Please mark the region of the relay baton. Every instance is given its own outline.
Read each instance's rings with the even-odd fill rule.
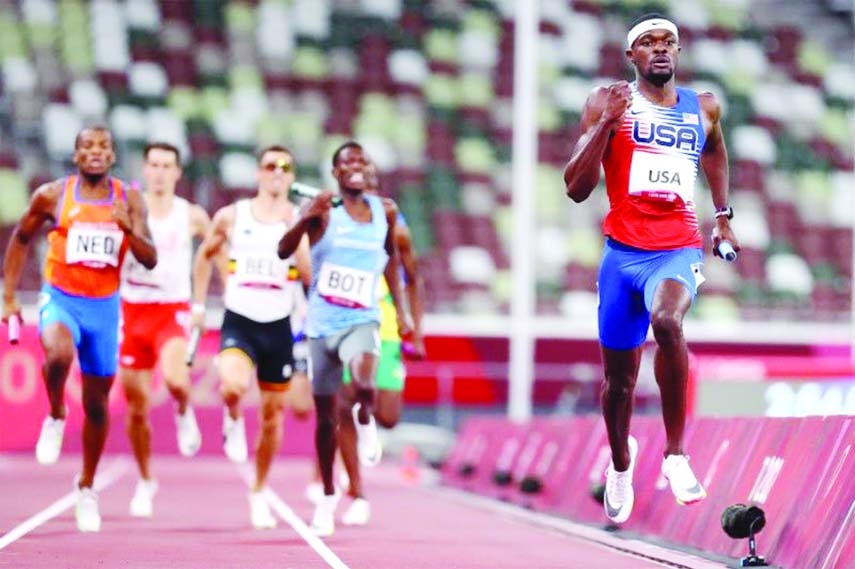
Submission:
[[[724,260],[731,262],[735,261],[737,258],[737,254],[730,243],[727,241],[721,241],[718,247],[718,251]]]
[[[188,367],[192,366],[201,338],[202,331],[200,327],[193,327],[191,334],[185,359],[185,362]]]
[[[290,196],[311,199],[313,199],[319,195],[323,190],[304,183],[294,182],[291,186],[289,192]],[[339,206],[342,202],[342,198],[339,196],[334,196],[332,199],[333,208]]]
[[[10,344],[14,345],[18,344],[20,337],[21,320],[19,314],[13,314],[9,316],[7,326],[8,324],[8,340]]]

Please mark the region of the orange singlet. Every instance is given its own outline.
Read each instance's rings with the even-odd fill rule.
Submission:
[[[48,249],[44,269],[44,277],[46,282],[68,294],[92,298],[109,297],[118,291],[121,265],[128,246],[121,229],[113,219],[112,210],[114,201],[125,199],[122,181],[111,177],[107,179],[111,190],[110,195],[104,200],[85,200],[80,197],[79,176],[73,175],[66,178],[62,194],[57,205],[56,225],[52,228],[48,236]]]

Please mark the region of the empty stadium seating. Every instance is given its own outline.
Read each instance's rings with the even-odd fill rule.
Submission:
[[[577,124],[587,95],[594,86],[629,75],[622,43],[627,21],[651,5],[679,21],[684,49],[678,78],[691,86],[715,92],[722,102],[730,156],[735,229],[745,248],[737,264],[708,263],[710,295],[700,298],[693,319],[786,318],[844,320],[852,300],[853,110],[855,79],[851,60],[840,60],[803,26],[761,24],[749,17],[749,0],[662,0],[649,2],[604,0],[542,1],[538,89],[539,162],[536,175],[524,190],[535,195],[534,235],[511,234],[511,155],[514,35],[513,2],[497,0],[221,0],[0,0],[0,234],[5,236],[25,206],[28,189],[67,170],[75,132],[84,124],[99,121],[112,127],[120,154],[119,175],[137,178],[142,144],[153,138],[172,140],[186,153],[185,178],[180,189],[212,212],[254,186],[253,150],[258,144],[283,143],[294,150],[300,180],[329,184],[329,156],[336,145],[350,136],[361,141],[379,164],[386,193],[397,199],[408,218],[428,284],[428,311],[476,313],[506,311],[510,299],[509,246],[512,239],[526,239],[535,258],[539,309],[571,316],[592,314],[602,218],[607,205],[602,188],[582,207],[565,199],[561,171],[579,132]],[[709,230],[712,210],[707,190],[702,187],[697,202],[704,229]],[[37,256],[32,256],[26,286],[37,287]]]

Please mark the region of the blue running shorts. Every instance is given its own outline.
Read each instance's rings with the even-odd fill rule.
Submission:
[[[645,342],[650,324],[650,313],[656,288],[664,279],[671,279],[682,283],[690,292],[694,301],[699,286],[705,279],[702,274],[703,254],[701,248],[687,248],[659,251],[642,250],[607,239],[604,248],[598,279],[599,304],[598,309],[599,336],[601,344],[607,348],[618,350],[632,349]]]
[[[120,298],[118,293],[104,298],[94,298],[70,295],[46,283],[42,288],[39,300],[39,329],[40,333],[48,325],[59,322],[65,325],[71,333],[77,350],[77,355],[82,374],[112,378],[116,372],[118,360]]]

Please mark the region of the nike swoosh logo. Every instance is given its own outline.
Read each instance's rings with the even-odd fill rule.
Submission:
[[[618,508],[614,508],[609,501],[607,493],[604,496],[605,509],[609,518],[614,518],[618,516],[622,510],[622,506]]]
[[[683,492],[697,496],[700,496],[704,494],[704,491],[698,482],[692,487],[683,489]]]

